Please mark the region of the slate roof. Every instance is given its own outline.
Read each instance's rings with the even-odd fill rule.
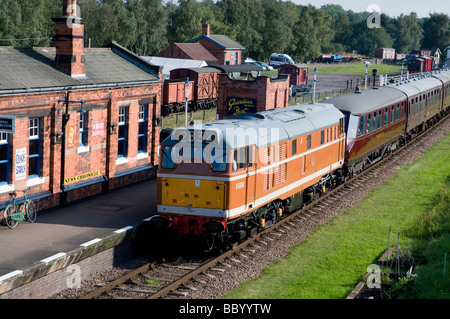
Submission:
[[[129,51],[117,45],[112,45],[108,48],[84,48],[85,59],[86,77],[80,78],[73,78],[58,68],[54,62],[56,48],[51,47],[16,48],[12,47],[0,47],[0,94],[17,93],[21,91],[44,89],[55,89],[67,87],[86,86],[94,85],[117,86],[121,83],[140,82],[159,82],[158,73],[159,68],[134,55]]]
[[[209,61],[218,62],[218,59],[213,55],[204,47],[199,43],[175,43],[172,45],[176,46],[193,60],[198,60]]]
[[[245,50],[245,47],[227,37],[228,36],[222,35],[210,35],[212,34],[208,35],[210,36],[202,35],[188,42],[189,43],[197,42],[199,39],[204,38],[214,43],[220,47],[224,49],[232,49]]]

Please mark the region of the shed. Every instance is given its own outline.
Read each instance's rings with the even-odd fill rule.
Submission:
[[[308,83],[308,72],[309,66],[301,64],[286,64],[278,66],[278,70],[279,74],[286,74],[290,75],[290,86],[295,86],[304,85]]]

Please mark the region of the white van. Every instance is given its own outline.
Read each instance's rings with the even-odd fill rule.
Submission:
[[[269,60],[269,65],[275,67],[275,68],[280,65],[287,64],[295,64],[295,63],[291,57],[289,55],[285,54],[276,53],[272,53]]]

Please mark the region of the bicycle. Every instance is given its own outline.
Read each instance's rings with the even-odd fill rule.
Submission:
[[[5,209],[3,215],[4,213],[4,219],[8,227],[12,229],[16,227],[19,221],[27,220],[33,224],[36,220],[37,214],[34,202],[26,197],[26,192],[31,189],[29,188],[20,191],[23,192],[24,203],[20,206],[16,199],[16,192],[14,191],[9,193],[10,198],[12,201],[12,203],[8,204]]]

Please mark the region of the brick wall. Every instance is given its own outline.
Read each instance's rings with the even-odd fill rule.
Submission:
[[[217,112],[220,120],[227,116],[227,111],[228,107],[227,102],[230,97],[252,99],[256,100],[256,111],[258,112],[270,109],[284,107],[288,106],[289,82],[289,77],[284,75],[274,79],[267,76],[260,76],[253,80],[230,79],[227,75],[221,74],[219,76],[219,98]]]
[[[67,201],[73,201],[106,191],[109,187],[114,188],[156,176],[155,167],[160,160],[157,154],[160,128],[157,124],[160,113],[161,89],[159,83],[154,85],[72,91],[69,96],[70,101],[85,101],[83,108],[85,112],[85,146],[79,146],[80,128],[80,104],[69,103],[70,120],[66,128],[65,140],[66,144],[65,151],[64,188],[67,194]],[[9,152],[10,156],[9,181],[0,185],[0,201],[3,207],[9,199],[8,193],[13,190],[20,190],[31,186],[30,194],[36,201],[40,210],[58,205],[61,190],[62,158],[62,139],[57,137],[63,132],[63,116],[66,111],[66,103],[57,101],[66,99],[66,92],[56,92],[49,94],[12,95],[0,97],[0,115],[15,115],[16,127],[15,134],[9,134]],[[30,178],[28,163],[25,175],[16,175],[16,152],[26,152],[28,162],[30,141],[29,134],[30,118],[39,118],[40,128],[40,173],[38,178]],[[127,157],[118,162],[118,133],[117,128],[119,107],[127,107],[128,132]],[[146,153],[138,154],[139,104],[147,105],[146,124]],[[73,143],[69,143],[68,138],[70,129],[73,133]],[[18,192],[18,197],[23,194]]]

